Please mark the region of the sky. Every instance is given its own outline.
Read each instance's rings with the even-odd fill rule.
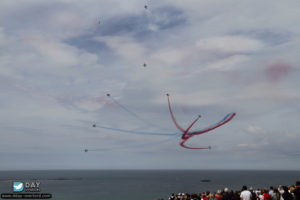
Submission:
[[[61,169],[251,169],[292,170],[300,168],[299,129],[300,103],[300,60],[299,56],[300,48],[300,2],[295,0],[286,1],[260,0],[245,1],[219,0],[138,0],[71,0],[17,0],[0,0],[0,170]],[[192,127],[193,131],[205,128],[219,121],[228,113],[235,112],[236,116],[228,123],[210,132],[190,138],[185,144],[192,147],[213,147],[209,150],[191,150],[180,147],[180,136],[134,134],[133,132],[179,133],[172,121],[168,108],[167,93],[169,93],[174,114],[181,127],[187,127],[199,114],[203,117]],[[102,126],[130,131],[126,133],[102,128]]]

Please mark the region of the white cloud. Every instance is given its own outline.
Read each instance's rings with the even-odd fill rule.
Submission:
[[[190,54],[191,53],[189,48],[177,49],[170,48],[166,49],[163,49],[153,53],[151,56],[151,60],[155,60],[154,61],[159,63],[164,66],[172,66],[177,65],[183,62]]]
[[[257,125],[250,125],[246,128],[246,132],[250,134],[257,135],[261,135],[259,136],[263,135],[270,134],[272,133],[262,128],[261,126]]]
[[[96,97],[95,98],[81,99],[75,102],[74,105],[80,108],[81,109],[87,110],[90,111],[95,111],[103,107],[105,103],[105,101],[100,101],[102,100]]]
[[[44,57],[43,60],[47,59],[49,61],[53,63],[53,68],[59,67],[59,68],[68,66],[67,67],[76,65],[78,63],[79,59],[78,55],[77,50],[70,46],[65,44],[58,41],[52,40],[48,38],[30,38],[28,43],[34,47],[36,51],[36,53],[40,53],[36,56],[40,57]]]
[[[157,25],[153,24],[149,24],[148,29],[152,31],[158,31],[159,29],[159,27]]]
[[[258,144],[247,144],[243,143],[245,144],[238,144],[237,147],[248,148],[255,148],[259,146]]]
[[[214,133],[195,137],[190,142],[195,145],[212,143],[217,147],[210,153],[181,149],[176,138],[167,145],[162,144],[149,148],[144,147],[132,148],[125,152],[120,149],[105,153],[101,162],[111,161],[115,163],[120,153],[134,161],[141,155],[141,149],[153,153],[153,168],[167,157],[177,163],[179,154],[183,164],[202,154],[201,162],[210,160],[212,154],[217,166],[219,158],[228,158],[233,154],[238,156],[236,162],[243,163],[248,152],[255,154],[256,163],[268,165],[269,161],[259,154],[269,155],[289,153],[298,148],[298,129],[297,114],[290,116],[290,112],[299,109],[299,94],[297,86],[299,82],[297,71],[279,83],[273,84],[264,79],[264,65],[279,57],[297,68],[299,64],[299,26],[293,25],[298,15],[299,3],[281,3],[270,1],[266,4],[256,3],[228,1],[220,2],[216,0],[208,1],[189,0],[185,1],[170,0],[150,2],[148,11],[143,8],[145,3],[137,0],[131,1],[50,1],[9,1],[0,2],[0,77],[0,98],[2,130],[1,150],[9,151],[12,142],[16,147],[13,152],[31,152],[36,142],[48,140],[52,142],[45,149],[38,146],[41,154],[54,149],[61,149],[56,155],[66,156],[63,151],[79,152],[83,146],[95,148],[101,145],[108,147],[110,143],[116,146],[150,141],[159,142],[165,138],[140,135],[122,135],[105,130],[91,128],[91,124],[98,122],[118,128],[128,128],[148,130],[148,126],[109,100],[104,94],[110,93],[124,105],[146,119],[163,127],[175,130],[169,115],[165,93],[170,93],[180,122],[188,124],[195,114],[204,113],[198,128],[214,122],[230,111],[238,113],[230,125],[215,129]],[[101,25],[121,16],[138,16],[146,23],[144,27],[146,33],[141,37],[139,27],[133,26],[129,34],[122,35],[122,31],[118,32],[118,24],[111,28],[120,35],[101,35]],[[80,48],[78,38],[95,39],[94,53],[90,53],[88,48]],[[99,166],[97,161],[87,159],[86,167]],[[171,16],[178,17],[184,16],[182,22],[173,24]],[[159,23],[170,24],[175,27],[159,30]],[[290,36],[282,40],[289,42],[279,45],[274,41],[286,35]],[[18,147],[16,138],[29,138],[26,142]],[[134,162],[130,163],[117,162],[122,167],[136,166]],[[144,160],[139,160],[140,167],[147,167],[146,155]],[[97,49],[98,42],[106,43],[102,49]],[[283,33],[276,38],[270,38],[279,31]],[[257,32],[270,33],[270,35],[256,35]],[[149,127],[150,130],[158,131],[160,127]],[[191,167],[198,167],[200,161],[196,161]],[[32,140],[34,134],[39,135],[39,131],[44,133]],[[105,46],[110,49],[103,53]],[[166,163],[166,168],[174,165]],[[147,68],[141,65],[147,62]],[[280,146],[284,151],[276,150]],[[32,165],[42,161],[38,159]],[[107,167],[116,167],[113,163]],[[68,166],[73,166],[73,160]]]
[[[97,41],[104,42],[114,51],[126,59],[130,60],[131,61],[142,61],[147,50],[147,49],[140,44],[136,42],[131,38],[126,36],[103,36],[99,37],[95,37],[96,42]]]
[[[212,62],[207,65],[207,69],[222,70],[230,70],[235,69],[237,65],[238,65],[249,60],[250,58],[248,56],[242,55],[235,55],[222,59]]]
[[[210,51],[214,51],[226,53],[239,53],[257,51],[263,48],[263,43],[257,40],[241,36],[220,36],[218,37],[213,37],[201,39],[196,42],[197,47],[202,50]]]

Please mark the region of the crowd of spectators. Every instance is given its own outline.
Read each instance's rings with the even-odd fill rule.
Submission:
[[[235,191],[231,190],[230,192],[228,188],[225,188],[216,192],[209,192],[209,191],[196,194],[196,193],[189,194],[185,193],[171,194],[168,200],[300,200],[300,181],[297,181],[295,185],[289,186],[283,186],[275,187],[271,186],[269,189],[265,188],[261,189],[256,189],[254,190],[251,186],[248,190],[247,186],[243,186],[241,190]],[[162,198],[157,200],[163,200]]]

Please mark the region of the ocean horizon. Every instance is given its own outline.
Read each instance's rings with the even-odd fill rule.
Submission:
[[[142,199],[147,200],[152,200],[156,198],[160,198],[167,199],[171,193],[200,193],[204,191],[208,191],[215,192],[220,189],[227,187],[231,190],[240,190],[243,185],[255,188],[269,188],[270,186],[287,185],[291,185],[300,180],[300,170],[183,170],[169,170],[165,169],[163,170],[128,169],[124,170],[0,170],[0,193],[12,193],[12,184],[16,181],[21,182],[40,181],[40,193],[52,193],[52,199],[59,200],[67,199],[112,200],[138,200]]]

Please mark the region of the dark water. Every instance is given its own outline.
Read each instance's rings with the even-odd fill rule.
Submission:
[[[293,185],[295,181],[300,180],[300,171],[244,171],[200,170],[113,170],[75,171],[0,171],[0,193],[12,193],[12,180],[25,181],[36,179],[40,180],[41,184],[40,188],[42,193],[51,193],[55,200],[109,200],[152,200],[155,198],[162,198],[166,199],[172,193],[177,193],[181,192],[190,193],[199,193],[203,191],[214,191],[227,187],[230,189],[237,190],[241,189],[242,185],[252,186],[255,188],[283,185]],[[202,182],[200,181],[208,178],[211,182]]]

